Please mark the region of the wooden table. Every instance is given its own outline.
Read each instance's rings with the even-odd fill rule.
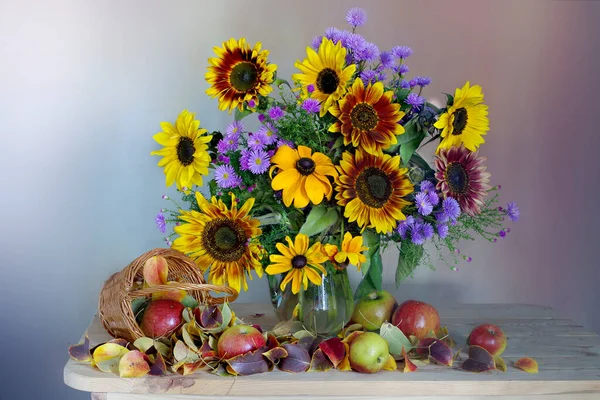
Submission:
[[[349,372],[304,373],[292,374],[279,371],[245,377],[219,377],[205,371],[184,377],[177,375],[123,379],[70,360],[64,368],[64,382],[71,387],[92,393],[92,400],[183,400],[220,398],[225,400],[242,399],[261,399],[310,400],[324,398],[374,400],[397,399],[426,400],[481,400],[491,398],[498,400],[593,400],[600,400],[600,337],[569,319],[559,316],[552,308],[528,305],[506,304],[487,304],[483,305],[460,305],[439,307],[443,325],[447,325],[454,340],[461,346],[474,326],[486,322],[498,324],[505,332],[509,339],[507,350],[503,355],[508,365],[506,374],[495,371],[478,374],[469,373],[446,367],[432,365],[421,367],[414,373],[382,372],[372,375]],[[269,304],[236,304],[231,306],[245,322],[258,324],[267,329],[276,323]],[[511,366],[512,362],[524,356],[535,358],[539,365],[539,374],[528,374]],[[95,317],[88,330],[92,345],[105,341],[109,338]],[[250,317],[257,313],[265,313],[260,317]]]

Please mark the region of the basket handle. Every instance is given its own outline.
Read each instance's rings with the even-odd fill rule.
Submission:
[[[201,284],[181,282],[159,285],[128,292],[127,297],[131,300],[138,297],[148,296],[158,292],[166,292],[183,290],[190,291],[201,291],[205,302],[213,304],[221,304],[235,301],[238,296],[238,292],[234,289],[228,286],[207,284]],[[229,295],[225,297],[215,297],[210,294],[210,292],[226,293]]]

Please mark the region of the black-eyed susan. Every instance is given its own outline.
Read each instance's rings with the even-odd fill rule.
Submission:
[[[312,48],[307,47],[307,57],[303,62],[297,61],[294,66],[302,72],[291,75],[294,80],[300,82],[303,86],[303,91],[306,92],[309,85],[312,85],[313,90],[309,97],[316,98],[321,104],[320,116],[324,116],[333,104],[345,95],[346,91],[346,87],[356,70],[356,64],[345,66],[346,60],[346,49],[342,46],[340,40],[335,44],[327,38],[323,38],[317,53]]]
[[[232,111],[236,107],[242,112],[245,103],[258,104],[258,95],[266,96],[274,89],[269,85],[273,82],[277,64],[267,64],[268,50],[261,50],[262,45],[258,41],[252,49],[244,37],[237,40],[231,38],[220,47],[213,47],[217,57],[209,58],[210,65],[204,79],[212,86],[205,92],[212,97],[219,97],[219,109]]]
[[[277,170],[277,174],[273,179],[271,184],[274,191],[282,190],[283,203],[288,207],[293,203],[296,208],[304,208],[311,202],[316,205],[321,203],[324,197],[331,199],[333,189],[328,176],[336,178],[337,172],[331,160],[326,156],[319,152],[312,153],[311,148],[304,146],[298,146],[298,149],[293,149],[285,145],[279,148],[271,160],[273,166],[271,171]]]
[[[350,264],[355,265],[360,272],[362,262],[366,262],[366,258],[363,253],[363,252],[368,250],[368,247],[363,246],[363,239],[361,235],[352,238],[351,232],[346,232],[343,238],[340,249],[336,244],[326,244],[322,247],[325,253],[333,263],[335,268],[339,270],[342,270]]]
[[[336,200],[339,205],[345,207],[344,216],[351,222],[356,221],[359,226],[363,230],[368,227],[373,228],[379,233],[390,233],[396,226],[397,222],[405,219],[402,209],[411,203],[404,198],[413,191],[413,186],[408,177],[408,170],[400,167],[400,156],[393,157],[387,154],[380,156],[373,156],[358,149],[355,154],[348,152],[344,153],[338,167],[339,175],[336,179],[337,191]]]
[[[276,247],[281,254],[270,255],[271,264],[265,270],[267,274],[272,275],[287,273],[280,285],[282,292],[291,281],[292,293],[296,294],[300,292],[301,286],[306,290],[310,281],[315,285],[321,285],[322,281],[321,274],[326,275],[327,273],[325,269],[321,264],[327,261],[328,257],[324,254],[321,243],[317,242],[309,247],[309,239],[307,235],[303,234],[297,234],[293,243],[289,235],[285,238],[289,246],[277,242]]]
[[[260,260],[262,253],[261,248],[256,239],[262,233],[257,219],[251,218],[249,214],[254,203],[255,199],[251,198],[246,201],[242,207],[238,209],[236,197],[231,193],[231,208],[215,197],[209,203],[200,192],[196,192],[196,199],[201,212],[193,211],[181,211],[180,219],[187,222],[173,229],[180,235],[173,243],[173,248],[187,254],[194,259],[203,272],[210,268],[209,279],[212,283],[219,285],[226,284],[239,292],[242,288],[247,291],[246,275],[252,280],[251,271],[255,271],[260,278],[263,272]]]
[[[437,154],[442,149],[447,149],[453,147],[457,147],[463,144],[469,151],[476,151],[480,145],[485,142],[484,137],[489,129],[488,106],[483,103],[484,97],[481,86],[477,85],[471,87],[469,82],[468,82],[460,89],[456,89],[453,103],[434,125],[437,128],[442,130],[441,135],[442,139],[437,150]]]
[[[360,148],[370,154],[381,155],[382,151],[397,143],[396,136],[406,132],[399,122],[405,114],[400,109],[400,104],[392,103],[393,91],[384,92],[383,83],[379,82],[365,86],[361,79],[357,78],[344,98],[332,106],[328,111],[338,119],[329,129],[330,132],[342,132],[345,146],[351,144],[355,147]]]
[[[174,125],[168,122],[161,122],[162,131],[152,136],[156,142],[164,147],[159,150],[151,152],[151,155],[158,155],[164,157],[158,162],[158,166],[163,167],[166,178],[166,187],[170,186],[175,182],[180,191],[185,187],[189,188],[193,185],[202,186],[203,182],[202,176],[208,174],[208,167],[211,161],[207,145],[212,139],[212,135],[206,135],[207,129],[200,129],[200,121],[195,119],[195,113],[191,113],[184,109],[177,119]]]

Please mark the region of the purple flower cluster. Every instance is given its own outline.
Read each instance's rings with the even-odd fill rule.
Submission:
[[[520,217],[520,212],[519,208],[515,202],[511,202],[507,204],[506,213],[509,219],[514,222],[518,221]]]
[[[409,94],[405,100],[405,103],[411,105],[413,110],[416,111],[420,110],[423,105],[424,105],[426,100],[424,97],[420,96],[416,93],[415,94],[414,92]]]
[[[420,245],[424,244],[426,240],[433,238],[434,234],[434,228],[430,223],[422,221],[420,218],[416,220],[413,216],[408,216],[405,220],[400,222],[398,226],[397,230],[403,240],[407,240],[410,234],[411,241],[415,244]]]
[[[320,109],[320,105],[319,101],[313,98],[308,98],[303,101],[301,108],[302,107],[306,112],[311,113],[315,113],[313,114],[319,113]]]
[[[367,18],[366,13],[363,9],[356,7],[351,9],[350,9],[346,15],[346,21],[354,28],[361,26],[365,24]]]
[[[226,189],[236,187],[242,184],[242,180],[231,165],[220,165],[215,170],[215,180],[220,188]]]
[[[161,211],[156,215],[155,220],[155,222],[159,231],[162,233],[165,233],[166,231],[166,221],[163,213]]]

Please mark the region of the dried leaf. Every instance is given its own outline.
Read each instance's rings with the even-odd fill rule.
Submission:
[[[209,345],[208,341],[205,341],[199,350],[199,355],[200,353],[201,358],[207,361],[211,361],[218,358],[217,356],[217,352]]]
[[[343,343],[351,344],[354,339],[365,332],[361,331],[354,331],[342,340]]]
[[[278,347],[280,344],[278,340],[274,335],[269,333],[267,336],[266,346],[270,349]]]
[[[202,360],[200,360],[193,363],[189,363],[183,364],[183,370],[182,375],[186,376],[191,374],[204,367],[208,364]]]
[[[310,363],[311,359],[307,350],[304,348],[296,344],[284,344],[282,347],[288,352],[288,356],[280,361],[279,366],[280,369],[287,372],[304,372],[310,367]]]
[[[132,350],[127,353],[121,357],[119,364],[119,374],[121,378],[133,378],[142,377],[150,372],[149,358],[145,354],[137,350]]]
[[[225,361],[227,364],[227,370],[232,374],[246,376],[269,371],[269,366],[262,353],[267,349],[265,348],[261,348],[261,349],[231,358]]]
[[[386,362],[383,367],[383,370],[391,371],[395,371],[398,367],[396,362],[393,356],[390,353]]]
[[[154,347],[154,341],[152,338],[144,337],[140,337],[134,341],[133,346],[137,348],[140,351],[145,353],[152,347]]]
[[[309,372],[324,372],[330,370],[333,366],[332,362],[328,359],[320,348],[314,352],[310,363]]]
[[[408,372],[413,372],[417,369],[417,365],[410,360],[405,349],[403,349],[402,352],[404,358],[403,367],[403,372],[407,373]]]
[[[197,352],[199,350],[195,343],[193,336],[190,333],[190,326],[193,327],[192,329],[196,329],[195,328],[195,322],[191,321],[193,322],[187,323],[183,326],[181,330],[182,336],[184,342],[192,351]]]
[[[264,316],[266,314],[262,313],[257,313],[252,315],[251,314],[251,318],[259,318]]]
[[[155,341],[154,346],[159,353],[161,353],[164,358],[169,358],[172,354],[172,350],[171,346],[159,340]]]
[[[182,313],[182,316],[185,322],[188,323],[191,321],[195,320],[195,318],[192,309],[185,307]]]
[[[156,300],[163,299],[173,300],[178,302],[182,302],[187,296],[187,292],[184,290],[177,290],[175,291],[168,291],[153,293],[152,296],[152,301]],[[179,282],[168,282],[166,283],[170,285],[172,284],[176,284]]]
[[[150,287],[165,284],[167,283],[168,270],[167,261],[164,257],[160,256],[154,256],[147,260],[144,265],[143,270],[143,275],[145,283]]]
[[[447,346],[451,348],[457,345],[456,344],[456,343],[452,338],[449,333],[448,327],[444,326],[440,328],[436,334],[437,338],[444,342]]]
[[[225,377],[230,377],[231,375],[223,364],[220,364],[215,367],[216,368],[211,369],[211,371],[210,372],[215,375]]]
[[[283,321],[277,324],[271,331],[272,334],[277,337],[287,336],[291,336],[292,334],[292,327],[294,322],[293,320],[289,320],[287,321]]]
[[[188,347],[183,341],[176,341],[173,351],[173,356],[176,361],[180,362],[191,363],[199,360],[199,356],[191,350]]]
[[[213,305],[211,305],[204,308],[201,313],[200,318],[200,325],[205,328],[209,329],[213,329],[219,327],[223,324],[223,316],[220,309]]]
[[[432,338],[423,338],[420,342],[417,348],[417,354],[426,355],[436,362],[440,364],[448,366],[452,366],[453,362],[453,355],[452,351],[445,343],[438,339]]]
[[[496,367],[496,369],[502,372],[507,372],[507,366],[503,358],[499,355],[495,355],[493,356]]]
[[[515,367],[531,374],[535,374],[539,372],[538,364],[534,359],[527,357],[520,359],[513,363]]]
[[[349,346],[347,343],[343,343],[345,352],[345,355],[340,363],[338,364],[337,369],[340,371],[351,371],[351,367],[349,359],[350,351]]]
[[[479,346],[469,346],[469,358],[462,363],[461,369],[465,371],[478,373],[487,371],[492,370],[496,368],[495,362],[493,356],[485,349]]]
[[[76,345],[70,346],[68,350],[70,357],[74,360],[80,362],[92,362],[92,356],[90,350],[90,342],[86,332],[83,342]]]
[[[108,343],[116,344],[123,347],[127,347],[129,343],[126,339],[118,338],[117,339],[113,339],[107,342]]]
[[[149,374],[155,376],[162,376],[166,374],[167,367],[164,359],[161,353],[159,351],[156,355],[155,362],[151,365],[150,369]]]
[[[105,343],[95,348],[93,355],[93,360],[95,364],[101,371],[106,372],[119,373],[119,363],[121,358],[129,351],[124,347],[114,343]]]
[[[305,349],[309,354],[311,353],[311,349],[316,339],[316,337],[312,336],[305,336],[297,341],[297,345]]]
[[[313,339],[317,336],[315,334],[307,330],[300,330],[302,331],[295,332],[292,336],[295,338],[300,340],[301,339],[308,337],[309,337]]]
[[[380,336],[385,339],[388,343],[389,351],[391,355],[398,356],[402,354],[402,349],[405,348],[408,352],[413,348],[412,344],[402,331],[396,326],[388,322],[384,322],[380,329]]]
[[[348,326],[344,328],[340,334],[342,338],[345,338],[346,337],[350,334],[355,331],[363,330],[363,326],[360,324],[356,323]]]
[[[344,344],[340,338],[336,337],[324,341],[319,344],[319,347],[332,363],[335,368],[340,364],[346,354],[345,348]]]
[[[263,355],[269,361],[273,364],[277,364],[278,363],[280,359],[287,357],[288,355],[287,351],[282,347],[274,347],[263,353]]]

